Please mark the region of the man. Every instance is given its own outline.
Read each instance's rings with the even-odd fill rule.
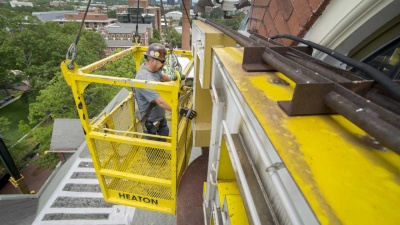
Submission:
[[[165,116],[165,110],[171,111],[171,106],[154,90],[136,88],[135,91],[135,96],[140,112],[141,116],[143,119],[144,124],[142,123],[147,133],[151,134],[155,134],[163,136],[169,136],[169,130]],[[154,43],[149,46],[147,51],[144,53],[146,61],[140,68],[137,73],[135,79],[162,82],[176,80],[176,75],[169,75],[162,73],[162,69],[166,60],[166,50],[164,46],[158,43]],[[196,116],[196,112],[192,110],[182,109],[179,112],[187,117],[187,118],[192,119]],[[149,137],[144,138],[149,139],[164,141],[166,139],[159,138],[157,139]]]

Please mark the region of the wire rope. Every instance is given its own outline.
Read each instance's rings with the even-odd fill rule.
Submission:
[[[88,11],[91,3],[91,0],[89,0],[85,11],[82,19],[80,28],[79,28],[77,36],[76,36],[74,41],[70,46],[67,52],[66,57],[67,61],[71,56],[71,60],[69,64],[67,65],[68,69],[74,69],[74,65],[73,64],[75,60],[76,57],[77,47],[80,37],[82,28],[83,28],[84,22]]]
[[[139,0],[137,2],[136,20],[136,24],[135,39],[135,44],[138,44],[140,41],[140,36],[138,30],[139,10]]]

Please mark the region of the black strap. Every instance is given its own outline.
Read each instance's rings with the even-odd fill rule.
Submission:
[[[142,118],[140,122],[144,125],[147,120],[148,116],[149,116],[151,111],[157,104],[156,105],[155,101],[151,101],[149,105],[144,116]],[[138,73],[140,72],[144,73],[149,74],[149,73],[146,69],[142,68],[140,68],[138,72]]]
[[[145,114],[142,118],[140,122],[142,123],[140,124],[144,124],[147,120],[148,116],[149,116],[152,109],[153,108],[157,105],[156,104],[154,101],[152,103],[151,101],[147,109]]]

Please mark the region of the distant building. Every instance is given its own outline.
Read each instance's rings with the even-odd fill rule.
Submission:
[[[97,29],[117,22],[117,19],[111,18],[107,18],[109,17],[105,14],[87,14],[85,20],[85,28],[88,29]],[[59,19],[53,20],[61,24],[63,24],[69,22],[81,22],[83,18],[84,14],[85,13],[77,13],[79,14],[73,13],[68,13],[70,14],[65,14],[63,19]]]
[[[161,28],[161,11],[159,7],[147,6],[145,7],[138,7],[140,8],[134,7],[130,7],[125,10],[127,11],[120,12],[123,10],[117,10],[121,13],[117,13],[118,22],[121,23],[127,23],[152,24],[154,29],[158,30],[161,34],[162,33]],[[142,4],[147,5],[147,1],[146,4]]]
[[[167,4],[170,5],[175,5],[175,0],[167,0]]]
[[[160,7],[148,6],[149,7],[144,8],[144,13],[147,14],[153,14],[154,16],[154,20],[153,27],[159,31],[161,33],[162,33],[161,28],[161,20],[162,14],[161,16],[161,11]]]
[[[182,34],[182,27],[180,26],[178,27],[174,27],[176,31],[180,34]]]
[[[110,56],[111,55],[118,49],[119,49],[123,50],[128,49],[134,46],[134,42],[131,40],[107,40],[106,38],[106,43],[107,47],[106,52],[106,56]]]
[[[127,13],[129,6],[127,5],[113,5],[111,8],[111,10],[115,10],[117,14],[120,13]]]
[[[66,2],[62,1],[52,1],[51,3],[50,1],[50,6],[62,6],[66,5]]]
[[[133,8],[137,8],[138,6],[138,1],[139,3],[139,8],[143,8],[148,7],[148,0],[128,0],[128,3],[129,7]]]
[[[51,21],[59,19],[63,19],[65,18],[64,15],[67,14],[77,14],[80,12],[76,11],[50,11],[48,12],[33,12],[32,15],[37,17],[40,21],[44,22]]]
[[[36,4],[31,2],[19,2],[15,0],[11,1],[10,2],[10,6],[14,8],[15,7],[27,6],[31,7],[36,6]]]
[[[167,19],[170,18],[175,21],[179,21],[182,17],[182,12],[178,11],[171,11],[173,12],[169,12],[165,14],[165,16]]]
[[[128,23],[119,23],[111,25],[100,28],[98,32],[106,39],[107,47],[106,54],[107,56],[112,55],[115,50],[120,49],[124,50],[133,46],[134,44],[134,37],[136,30],[136,24]],[[141,44],[146,46],[149,45],[149,42],[152,37],[153,29],[151,24],[138,24],[138,33],[140,36]]]

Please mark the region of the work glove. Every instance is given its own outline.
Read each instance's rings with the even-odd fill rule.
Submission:
[[[196,111],[190,109],[184,108],[182,108],[179,113],[180,115],[184,116],[189,119],[191,120],[196,117],[197,113]]]

